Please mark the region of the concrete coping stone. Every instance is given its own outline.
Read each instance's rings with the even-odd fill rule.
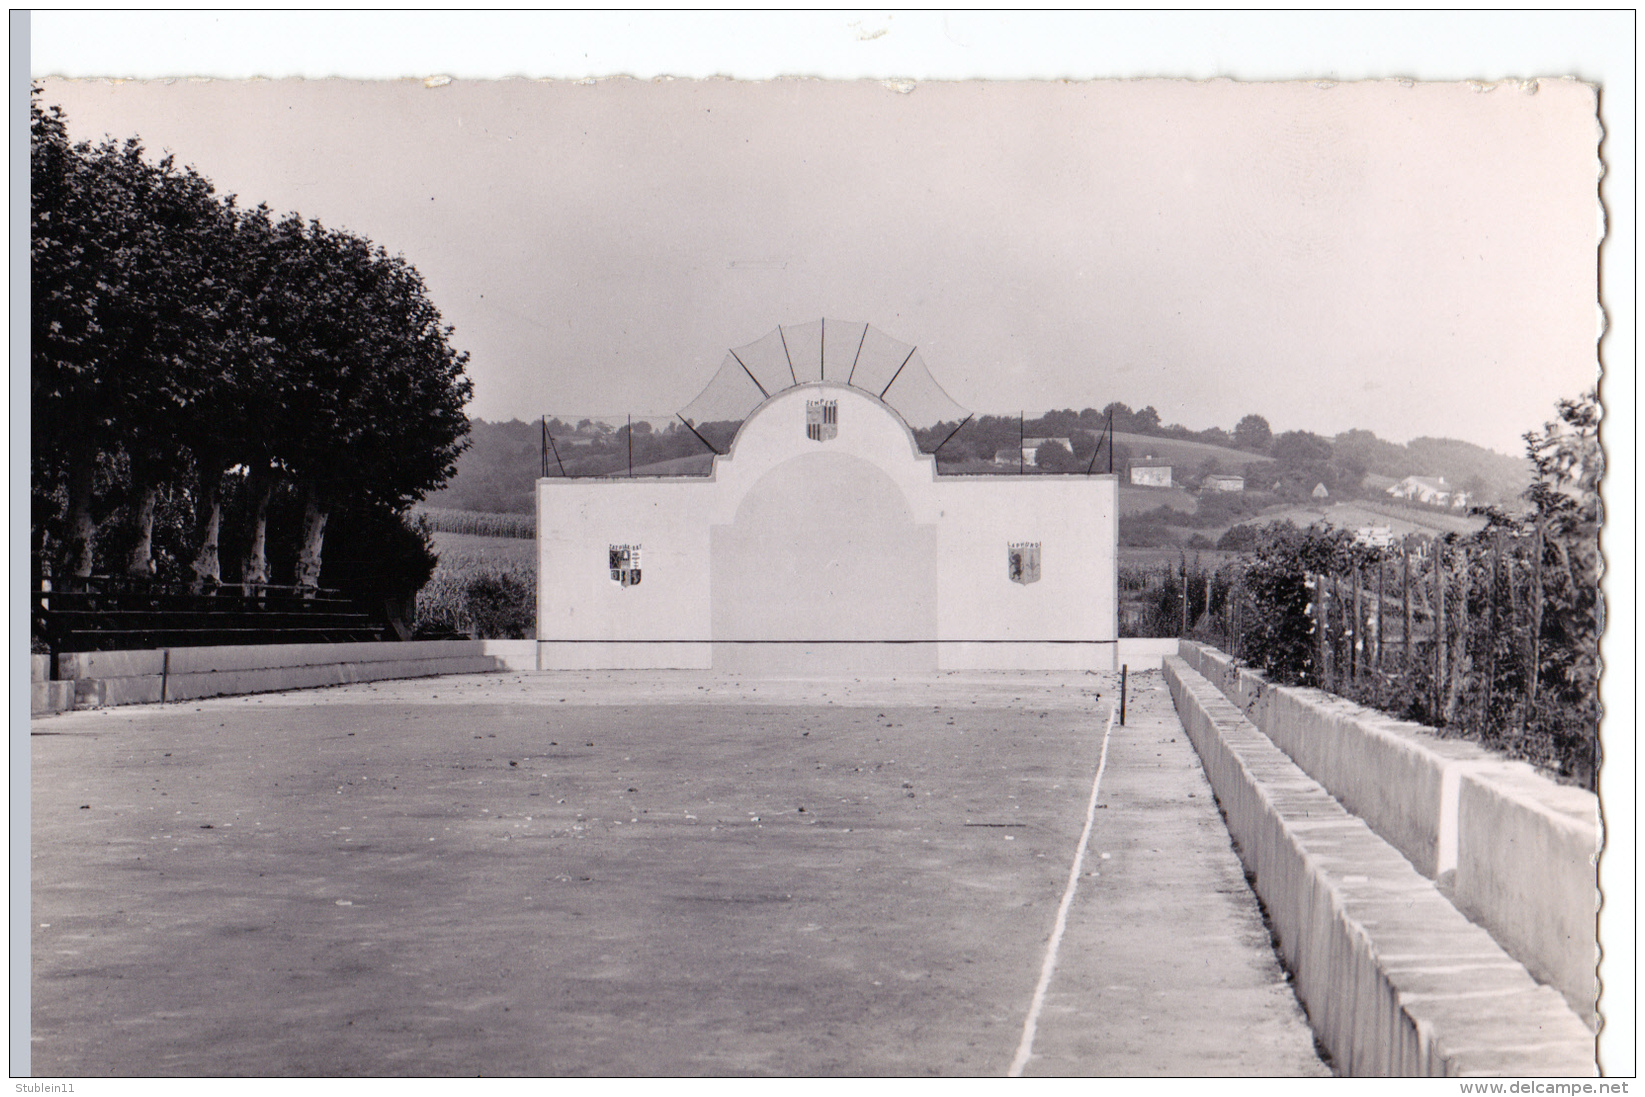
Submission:
[[[363,663],[477,656],[483,654],[483,641],[428,641],[319,644],[249,645],[170,649],[169,668],[170,673],[200,673],[325,665],[337,663]]]
[[[1180,659],[1168,658],[1164,668],[1185,727],[1199,752],[1237,844],[1268,908],[1312,1023],[1342,1069],[1351,1074],[1443,1073],[1448,1074],[1595,1074],[1592,1034],[1556,989],[1539,983],[1480,926],[1468,920],[1391,845],[1358,819],[1341,819],[1342,808],[1322,785],[1308,778],[1243,717],[1211,712],[1217,688]],[[1266,788],[1266,777],[1287,765],[1297,777],[1282,796]],[[1333,819],[1298,818],[1316,812]]]
[[[228,672],[349,663],[353,664],[451,658],[468,658],[484,654],[483,640],[374,642],[326,644],[236,645],[100,652],[62,653],[59,658],[59,679],[135,677],[144,675]]]
[[[1430,728],[1396,718],[1315,688],[1271,686],[1257,671],[1237,666],[1229,655],[1207,645],[1183,640],[1181,658],[1217,689],[1295,762],[1405,853],[1427,875],[1437,878],[1458,868],[1457,806],[1459,783],[1464,777],[1489,783],[1530,810],[1547,814],[1554,824],[1557,816],[1593,830],[1597,846],[1598,799],[1586,791],[1558,784],[1523,762],[1509,759],[1475,742],[1440,735]],[[1363,775],[1334,771],[1324,758],[1316,757],[1305,729],[1281,727],[1275,701],[1283,698],[1289,714],[1310,713],[1312,719],[1330,722],[1339,731],[1359,738],[1365,747],[1391,760],[1399,757],[1432,774],[1427,785],[1438,793],[1435,799],[1413,787],[1404,795],[1375,782],[1353,788]]]
[[[1598,798],[1582,789],[1552,781],[1522,761],[1498,760],[1496,765],[1471,770],[1467,775],[1471,779],[1489,783],[1499,795],[1516,802],[1526,809],[1547,815],[1553,825],[1573,828],[1585,834],[1594,832],[1598,824]]]

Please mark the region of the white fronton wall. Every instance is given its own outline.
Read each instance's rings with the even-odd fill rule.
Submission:
[[[775,674],[878,674],[957,669],[1105,669],[1114,666],[1116,627],[1117,478],[1110,476],[937,477],[934,459],[918,452],[913,434],[892,409],[859,389],[825,382],[799,385],[769,399],[749,417],[709,478],[545,478],[537,481],[539,573],[538,655],[541,668],[692,668]],[[611,578],[611,548],[638,545],[640,582],[627,585]],[[807,427],[807,404],[830,400],[833,435]],[[1009,555],[1018,546],[1020,576],[1034,581],[1012,581]]]

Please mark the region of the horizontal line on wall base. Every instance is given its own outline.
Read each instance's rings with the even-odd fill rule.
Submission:
[[[572,644],[741,644],[748,645],[769,644],[804,645],[849,644],[865,645],[870,644],[895,645],[918,644],[1044,644],[1089,645],[1118,644],[1118,639],[846,639],[577,639],[561,639],[549,638],[535,641],[539,643]]]

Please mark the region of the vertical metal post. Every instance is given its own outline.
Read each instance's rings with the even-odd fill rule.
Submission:
[[[1127,680],[1128,665],[1122,664],[1121,694],[1119,712],[1119,721],[1121,726],[1125,726],[1126,718]]]

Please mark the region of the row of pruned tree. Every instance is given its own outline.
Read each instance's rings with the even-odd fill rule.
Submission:
[[[302,528],[293,579],[299,588],[318,585],[327,516],[337,510],[399,512],[450,477],[468,430],[466,364],[413,266],[358,235],[218,195],[208,180],[170,158],[150,161],[138,140],[72,143],[60,108],[42,106],[37,88],[31,100],[31,393],[35,552],[66,576],[90,576],[99,565],[144,577],[153,573],[156,500],[183,496],[193,514],[188,577],[198,589],[222,581],[221,541],[225,492],[243,500],[241,579],[254,585],[270,582],[266,545],[269,504],[277,489],[300,498]],[[98,556],[99,521],[115,510],[128,525],[123,561]]]

